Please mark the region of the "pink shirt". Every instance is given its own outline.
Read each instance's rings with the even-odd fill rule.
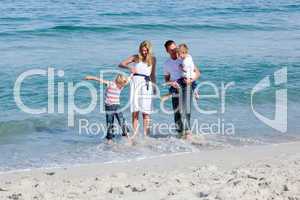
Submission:
[[[109,82],[107,88],[106,87],[105,100],[105,104],[111,105],[120,104],[120,94],[122,90],[122,87],[121,89],[117,87],[116,83],[114,82]]]

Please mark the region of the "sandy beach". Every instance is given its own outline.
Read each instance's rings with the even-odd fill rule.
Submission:
[[[120,163],[100,164],[93,164],[53,169],[38,169],[30,171],[1,173],[0,178],[0,199],[12,199],[17,200],[26,199],[101,199],[105,200],[112,199],[188,199],[277,199],[300,200],[300,142],[230,148],[228,149],[204,151],[200,152],[172,155]]]

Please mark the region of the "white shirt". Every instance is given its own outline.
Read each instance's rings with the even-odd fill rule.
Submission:
[[[135,67],[137,71],[138,74],[143,74],[147,76],[150,76],[152,71],[152,66],[148,66],[148,64],[141,61],[137,63],[135,63]]]
[[[176,81],[176,80],[181,78],[182,76],[182,70],[180,66],[182,64],[182,60],[178,59],[174,60],[171,58],[170,58],[164,63],[163,67],[164,75],[170,75],[170,81]]]
[[[193,78],[194,76],[194,74],[195,66],[191,55],[188,54],[187,57],[182,60],[182,70],[183,68],[182,76],[186,78]]]

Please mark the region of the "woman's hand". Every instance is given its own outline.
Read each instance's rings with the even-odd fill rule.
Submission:
[[[136,55],[132,55],[134,56],[131,56],[121,62],[119,65],[120,68],[123,68],[131,70],[131,67],[129,65],[135,61]]]

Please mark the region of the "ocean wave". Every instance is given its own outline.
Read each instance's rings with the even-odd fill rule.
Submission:
[[[26,17],[0,17],[0,21],[7,21],[11,22],[12,21],[20,21],[24,22],[25,21],[29,21],[33,19]]]
[[[130,16],[135,17],[140,16],[144,16],[145,14],[141,12],[122,12],[116,13],[112,12],[109,12],[105,13],[101,13],[97,15],[100,16],[114,16],[119,17],[117,16],[124,17],[132,17]]]
[[[43,31],[47,32],[48,31],[67,31],[65,32],[72,31],[83,31],[100,32],[111,32],[118,31],[118,28],[116,27],[93,26],[75,26],[64,25],[60,26],[55,26],[47,29],[43,29]]]
[[[288,6],[276,7],[262,7],[258,6],[238,7],[233,7],[218,9],[220,8],[216,8],[215,7],[214,12],[211,13],[215,15],[220,14],[234,14],[253,13],[269,13],[286,12],[297,11],[300,7],[299,5],[286,5]]]
[[[36,132],[41,132],[54,133],[63,131],[65,127],[64,123],[61,122],[63,121],[59,118],[45,118],[41,117],[43,118],[30,118],[15,120],[5,121],[1,121],[0,124],[0,138],[3,137],[7,137],[16,135],[29,133]]]
[[[152,31],[166,31],[170,30],[175,31],[209,31],[239,31],[237,30],[244,31],[265,31],[284,30],[289,29],[289,27],[269,26],[257,24],[241,24],[235,23],[211,25],[205,24],[189,24],[185,25],[179,24],[169,24],[135,24],[125,25],[103,26],[84,26],[64,25],[60,25],[52,27],[40,29],[28,30],[20,30],[12,32],[0,32],[1,36],[21,34],[41,35],[45,34],[66,33],[80,33],[84,32],[101,33],[111,33],[131,31],[149,30]]]
[[[284,8],[289,9],[291,12],[291,10],[295,11],[299,11],[300,9],[300,1],[299,4],[292,4],[284,6]]]

